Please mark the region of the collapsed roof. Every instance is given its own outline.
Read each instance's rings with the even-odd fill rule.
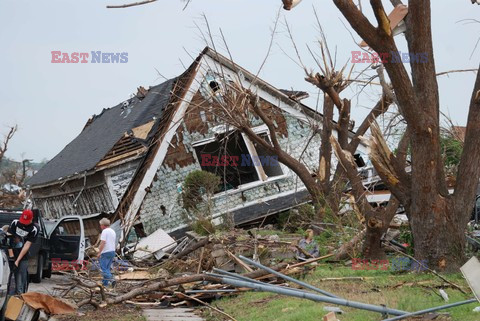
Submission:
[[[27,181],[28,185],[33,186],[42,185],[91,170],[100,165],[108,163],[108,160],[122,155],[133,156],[132,151],[137,153],[144,150],[141,147],[146,145],[153,132],[152,128],[170,101],[171,93],[175,79],[170,79],[159,85],[150,88],[143,99],[136,96],[121,103],[114,107],[105,109],[98,115],[94,115],[87,123],[81,133],[58,154]]]

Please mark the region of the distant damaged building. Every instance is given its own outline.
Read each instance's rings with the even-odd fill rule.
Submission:
[[[43,211],[47,217],[57,218],[73,214],[86,216],[102,213],[121,219],[128,225],[133,225],[135,230],[148,235],[161,228],[169,233],[178,233],[188,228],[182,214],[182,185],[186,176],[195,169],[213,172],[222,178],[222,188],[213,198],[214,217],[219,218],[226,214],[232,215],[237,224],[250,221],[291,208],[308,201],[308,193],[296,175],[261,147],[217,117],[215,101],[221,100],[224,87],[235,79],[241,81],[244,88],[252,88],[262,100],[274,122],[281,146],[293,156],[302,159],[314,174],[318,168],[319,138],[308,141],[312,134],[312,122],[321,126],[322,116],[299,102],[307,93],[278,90],[207,47],[186,71],[180,76],[148,89],[140,87],[134,97],[89,119],[81,133],[56,156],[28,181],[35,205]],[[268,127],[258,119],[252,119],[252,130],[270,142]],[[218,164],[214,155],[228,155],[239,163]],[[365,146],[361,145],[359,151],[365,153]]]

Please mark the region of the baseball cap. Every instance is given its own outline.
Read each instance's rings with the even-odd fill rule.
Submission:
[[[19,222],[26,225],[31,224],[31,223],[33,219],[33,213],[31,210],[27,209],[23,211],[21,216],[19,220]]]

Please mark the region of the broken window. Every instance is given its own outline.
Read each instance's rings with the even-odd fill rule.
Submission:
[[[214,98],[218,103],[223,103],[224,83],[222,79],[219,75],[212,71],[208,71],[206,74],[204,79],[200,87],[200,93],[208,102],[212,103]]]
[[[222,181],[219,191],[234,189],[241,185],[261,180],[266,180],[270,177],[274,177],[284,175],[277,157],[259,144],[253,143],[237,131],[232,131],[225,133],[216,135],[215,141],[194,147],[202,169],[220,176]],[[271,145],[271,141],[267,132],[257,134]]]
[[[221,191],[237,188],[238,186],[259,180],[257,172],[253,163],[248,164],[245,160],[250,155],[242,136],[239,132],[236,131],[223,134],[218,134],[215,141],[202,145],[194,147],[203,170],[208,171],[222,177]]]
[[[258,157],[259,162],[268,178],[271,177],[279,176],[283,175],[283,172],[278,161],[278,156],[272,153],[259,144],[254,142],[253,144],[256,150]],[[263,139],[271,145],[272,145],[269,137],[267,133],[261,133],[257,135]]]

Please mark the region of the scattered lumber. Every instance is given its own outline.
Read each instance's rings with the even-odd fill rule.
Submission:
[[[153,279],[154,277],[154,275],[153,275],[147,271],[132,271],[134,272],[123,273],[125,274],[120,274],[118,277],[119,280],[144,280]]]
[[[210,242],[208,237],[207,237],[193,244],[189,247],[177,254],[170,258],[173,259],[178,259],[183,257],[204,246]]]
[[[61,272],[72,276],[72,282],[60,289],[64,295],[72,298],[79,306],[90,305],[97,309],[110,305],[125,303],[140,307],[175,307],[201,304],[232,320],[236,320],[210,305],[207,301],[223,296],[231,296],[251,289],[222,284],[220,278],[200,271],[211,271],[213,267],[218,267],[251,279],[271,284],[284,285],[284,281],[264,270],[256,269],[239,259],[239,255],[252,257],[256,255],[262,258],[262,262],[274,270],[289,275],[304,274],[318,261],[334,256],[334,253],[300,262],[295,260],[295,241],[300,235],[290,235],[286,237],[268,234],[263,236],[257,233],[254,243],[244,230],[235,230],[223,235],[212,235],[208,237],[195,237],[189,242],[187,238],[182,241],[183,247],[175,250],[159,259],[152,255],[148,259],[136,260],[134,253],[130,252],[126,255],[131,255],[132,261],[127,261],[128,269],[115,272],[117,284],[114,289],[102,287],[100,271],[78,271]]]

